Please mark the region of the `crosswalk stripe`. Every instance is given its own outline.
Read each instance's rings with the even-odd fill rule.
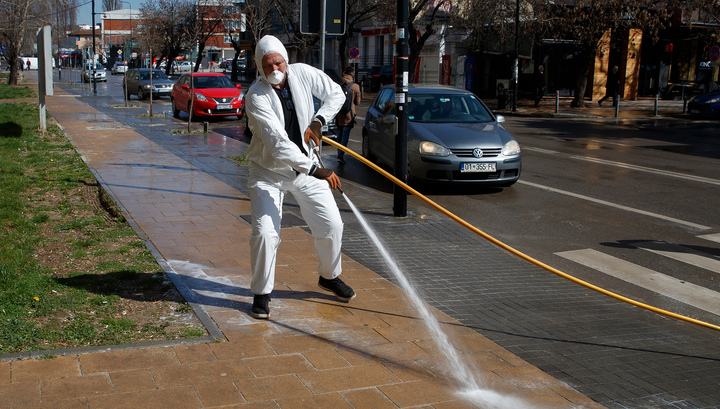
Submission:
[[[633,246],[670,258],[714,272],[720,273],[720,260],[708,257],[709,255],[689,248],[660,241],[646,241],[648,242],[633,243]]]
[[[712,241],[720,243],[720,233],[717,233],[715,234],[701,235],[697,237]]]
[[[557,255],[614,277],[657,293],[720,316],[720,294],[707,288],[674,278],[592,249],[577,250],[555,253]]]

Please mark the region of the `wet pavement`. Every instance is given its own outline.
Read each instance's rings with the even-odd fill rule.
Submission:
[[[345,224],[343,274],[359,296],[344,304],[317,289],[316,259],[310,236],[292,199],[287,201],[270,322],[250,318],[248,198],[246,192],[246,168],[227,158],[243,155],[248,143],[228,129],[208,134],[173,134],[187,125],[168,117],[143,117],[146,108],[125,108],[113,97],[93,96],[76,85],[58,84],[55,96],[48,98],[48,109],[118,203],[219,342],[157,346],[127,346],[109,349],[56,352],[62,357],[47,361],[3,359],[0,363],[0,407],[239,407],[369,407],[474,407],[455,393],[457,385],[429,334],[347,206],[338,195]],[[651,314],[591,292],[550,274],[499,249],[411,197],[406,218],[392,217],[392,194],[343,179],[343,191],[360,208],[433,311],[484,387],[520,401],[491,400],[489,392],[479,407],[577,408],[607,407],[710,408],[720,406],[720,338],[716,332]],[[554,107],[545,103],[539,110],[521,107],[516,114],[549,115]],[[638,105],[632,117],[652,115],[644,106]],[[334,155],[334,149],[326,148],[324,155]]]

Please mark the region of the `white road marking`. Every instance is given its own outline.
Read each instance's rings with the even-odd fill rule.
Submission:
[[[557,193],[558,193],[604,205],[631,212],[664,220],[701,230],[707,230],[712,228],[710,227],[658,214],[618,204],[567,191],[546,186],[522,180],[518,180],[518,183]]]
[[[563,154],[559,152],[540,148],[528,147],[522,147],[524,150],[557,155],[562,155],[572,159],[613,166],[645,172],[660,175],[709,184],[720,186],[720,180],[684,174],[682,173],[667,171],[636,165],[612,161],[586,156]]]
[[[603,253],[592,249],[579,250],[556,253],[557,255],[622,280],[703,310],[720,316],[720,294],[707,288],[683,281]]]
[[[638,248],[645,250],[695,266],[701,268],[720,274],[720,260],[712,258],[709,254],[701,252],[682,246],[661,241],[646,241],[648,242],[633,243],[632,245]]]
[[[720,233],[717,233],[715,234],[701,235],[697,237],[712,241],[720,243]]]

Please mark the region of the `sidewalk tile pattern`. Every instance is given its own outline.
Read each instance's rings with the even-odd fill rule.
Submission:
[[[416,313],[381,265],[372,265],[366,252],[372,251],[356,228],[348,231],[344,273],[358,294],[357,301],[342,303],[317,290],[312,238],[303,227],[284,228],[270,322],[259,322],[250,318],[248,224],[239,216],[249,214],[249,200],[243,193],[245,176],[239,166],[218,158],[242,154],[244,146],[229,138],[177,135],[168,143],[167,129],[146,128],[140,135],[133,125],[140,120],[125,116],[126,122],[118,121],[59,89],[56,97],[48,99],[49,110],[135,223],[159,252],[227,338],[227,342],[67,355],[50,360],[0,362],[0,407],[107,408],[264,408],[417,407],[452,408],[475,407],[462,398],[438,348],[419,321]],[[505,399],[514,399],[523,407],[551,408],[602,407],[557,378],[519,357],[530,344],[523,345],[514,338],[515,325],[496,326],[496,340],[511,340],[512,349],[505,349],[466,325],[480,314],[495,316],[493,323],[503,322],[504,309],[532,310],[534,304],[553,300],[531,300],[527,305],[512,301],[486,306],[484,311],[468,311],[461,300],[432,298],[432,290],[460,285],[476,285],[478,297],[500,285],[493,276],[478,287],[479,278],[444,277],[436,273],[413,278],[437,284],[423,289],[428,301],[444,312],[433,310],[467,362],[473,363],[485,389]],[[443,241],[458,232],[442,225],[430,223],[396,232],[384,231],[383,237],[401,236],[405,245],[392,248],[400,260],[413,260],[418,248],[406,240],[415,237]],[[473,242],[472,253],[494,271],[507,271],[511,281],[522,282],[535,270],[518,266],[508,258],[482,255],[490,250]],[[553,318],[530,314],[528,321],[544,319],[551,328]],[[363,256],[363,265],[354,260],[355,255]],[[94,104],[109,104],[97,96]]]

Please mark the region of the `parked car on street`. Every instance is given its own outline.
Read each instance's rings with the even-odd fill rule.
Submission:
[[[189,61],[178,61],[173,63],[173,69],[174,71],[183,72],[189,72],[193,70],[196,64]]]
[[[117,61],[117,63],[116,61],[111,69],[111,74],[113,75],[122,74],[128,71],[128,66],[126,62],[121,61]]]
[[[98,82],[107,81],[106,73],[106,69],[101,63],[97,62],[94,66],[91,62],[86,62],[83,68],[83,72],[82,76],[83,82],[88,83],[92,81]]]
[[[513,137],[501,124],[505,119],[501,116],[495,116],[480,99],[471,92],[447,86],[410,84],[407,103],[408,121],[408,181],[426,183],[470,183],[505,187],[514,184],[519,178],[521,171],[520,146]],[[395,139],[395,86],[384,86],[378,93],[368,110],[362,132],[362,153],[365,158],[392,166],[394,161]]]
[[[181,111],[189,113],[192,105],[192,116],[227,116],[234,115],[241,116],[244,103],[244,94],[241,90],[240,84],[234,85],[225,74],[216,72],[197,73],[183,74],[174,86],[171,95],[173,116],[178,117]]]
[[[720,119],[720,91],[716,90],[716,91],[705,94],[694,96],[688,103],[688,111],[690,114],[702,116],[713,116]]]
[[[393,65],[385,65],[372,67],[362,79],[364,87],[370,91],[375,92],[379,90],[381,86],[395,83],[394,82],[393,71]]]
[[[133,69],[128,71],[125,76],[125,80],[123,83],[123,92],[127,88],[128,97],[133,94],[137,95],[139,100],[143,100],[149,98],[151,91],[154,98],[165,96],[170,96],[175,83],[168,78],[163,71],[156,69],[143,68],[139,69]]]
[[[246,63],[245,59],[241,58],[239,59],[238,59],[236,64],[238,72],[243,73],[246,71]],[[231,59],[224,61],[221,65],[222,70],[231,71],[232,69],[232,59]]]

